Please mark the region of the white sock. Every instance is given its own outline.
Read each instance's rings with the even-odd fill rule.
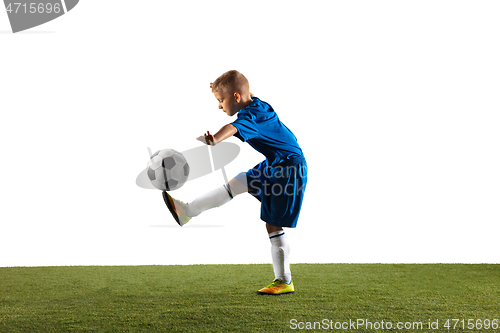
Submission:
[[[200,196],[186,205],[186,215],[190,217],[194,217],[209,209],[213,208],[218,207],[226,203],[232,199],[232,197],[227,188],[227,184]]]
[[[289,262],[289,256],[290,250],[286,235],[283,230],[270,233],[269,236],[271,243],[271,249],[273,265],[275,276],[276,279],[280,279],[284,282],[288,284],[291,282],[291,274]]]

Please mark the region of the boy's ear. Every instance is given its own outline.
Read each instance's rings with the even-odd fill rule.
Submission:
[[[239,103],[241,100],[241,96],[239,92],[234,92],[234,97],[237,103]]]

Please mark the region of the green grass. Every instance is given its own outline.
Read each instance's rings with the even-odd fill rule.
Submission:
[[[428,320],[439,321],[440,329],[432,332],[447,332],[443,324],[450,319],[500,319],[500,265],[424,264],[294,264],[292,268],[296,293],[277,297],[256,295],[256,290],[270,283],[273,278],[271,265],[237,265],[68,267],[0,268],[0,332],[90,332],[155,332],[275,332],[312,331],[291,329],[290,320],[295,319],[299,322],[317,322],[326,319],[336,322],[364,319],[374,322],[422,322],[425,326],[422,332],[428,332]],[[397,330],[394,326],[392,330],[367,330],[360,328],[356,331],[402,332],[418,330]],[[452,332],[476,331],[456,327]]]

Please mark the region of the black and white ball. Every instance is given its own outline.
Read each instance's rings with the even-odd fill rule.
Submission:
[[[164,191],[171,191],[182,187],[188,178],[190,168],[184,156],[178,151],[171,149],[164,149],[158,151],[152,155],[148,163],[147,170],[147,174],[153,185],[158,189]]]

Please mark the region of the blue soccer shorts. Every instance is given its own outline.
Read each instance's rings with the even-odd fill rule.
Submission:
[[[236,178],[244,182],[243,176],[246,176],[246,183],[250,194],[257,198],[261,203],[261,219],[273,226],[295,228],[297,223],[301,208],[307,181],[307,164],[304,156],[299,156],[285,161],[277,165],[269,166],[266,160],[260,163],[253,168],[244,173],[239,174]]]

